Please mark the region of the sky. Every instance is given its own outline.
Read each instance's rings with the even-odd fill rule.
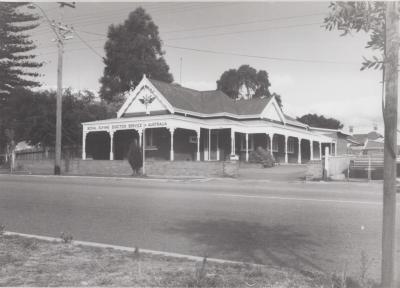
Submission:
[[[270,91],[281,94],[284,112],[292,116],[299,116],[309,113],[322,114],[327,117],[334,117],[346,125],[343,131],[347,132],[350,125],[354,127],[355,133],[370,132],[374,124],[378,124],[378,131],[383,132],[383,125],[381,109],[381,70],[360,71],[363,56],[369,56],[373,53],[365,48],[369,36],[362,32],[341,37],[339,31],[327,31],[322,27],[323,19],[329,12],[329,2],[295,2],[116,2],[112,3],[98,2],[77,2],[75,10],[67,7],[60,9],[55,2],[35,2],[42,8],[49,19],[62,22],[73,27],[76,32],[71,40],[66,41],[63,62],[63,87],[75,90],[87,89],[95,92],[99,91],[100,85],[99,80],[103,73],[104,46],[109,25],[121,24],[128,16],[130,12],[141,6],[149,13],[158,27],[163,44],[164,56],[176,81],[183,86],[199,90],[209,90],[216,89],[216,82],[224,71],[247,64],[259,70],[267,70],[271,84]],[[46,63],[40,70],[42,88],[57,88],[57,50],[53,33],[43,17],[39,27],[32,31],[32,38],[37,46],[38,59]],[[35,13],[40,14],[40,10],[36,9]]]

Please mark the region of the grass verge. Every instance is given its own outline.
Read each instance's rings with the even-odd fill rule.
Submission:
[[[274,267],[259,266],[246,264],[225,264],[209,262],[205,258],[202,263],[186,259],[154,255],[140,252],[139,248],[133,252],[129,252],[107,248],[90,247],[77,245],[63,241],[51,242],[14,235],[0,235],[0,286],[111,286],[204,287],[277,287],[281,288],[290,287],[333,287],[330,277]]]

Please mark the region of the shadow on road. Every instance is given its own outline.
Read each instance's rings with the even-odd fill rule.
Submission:
[[[320,245],[310,240],[307,235],[293,231],[290,227],[282,226],[265,226],[258,223],[252,223],[240,221],[224,220],[215,221],[211,220],[206,222],[198,221],[190,221],[182,222],[179,226],[169,227],[165,229],[167,233],[176,234],[189,238],[191,242],[195,243],[196,247],[193,247],[194,252],[201,253],[210,257],[219,258],[263,264],[291,268],[300,271],[307,269],[317,270],[323,273],[323,269],[316,263],[312,256],[314,249]]]

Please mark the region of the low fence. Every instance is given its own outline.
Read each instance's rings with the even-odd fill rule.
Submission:
[[[238,161],[175,161],[146,161],[145,166],[147,175],[152,176],[185,177],[237,177],[238,173]],[[62,160],[61,169],[61,173],[67,175],[88,175],[111,176],[128,176],[132,175],[132,170],[129,164],[126,160],[95,160],[68,159]],[[17,171],[35,174],[52,174],[54,169],[54,161],[50,160],[25,160],[17,159],[15,167]]]
[[[332,156],[328,156],[328,161],[327,166],[325,165],[326,157],[323,158],[322,167],[324,170],[325,175],[323,176],[336,180],[341,180],[347,178],[356,178],[379,179],[383,179],[383,169],[384,163],[382,154],[375,154],[371,155],[348,155]],[[398,171],[397,175],[399,176],[400,172],[400,157],[398,157],[397,160]]]
[[[55,159],[55,153],[54,149],[38,149],[40,150],[34,149],[36,150],[28,150],[16,151],[15,156],[16,154],[16,160],[50,160]],[[62,157],[63,159],[72,158],[72,159],[77,158],[81,158],[81,148],[79,147],[64,147],[62,151]]]

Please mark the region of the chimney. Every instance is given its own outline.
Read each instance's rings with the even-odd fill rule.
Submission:
[[[354,126],[350,125],[352,126],[349,126],[349,132],[352,136],[354,132]]]

